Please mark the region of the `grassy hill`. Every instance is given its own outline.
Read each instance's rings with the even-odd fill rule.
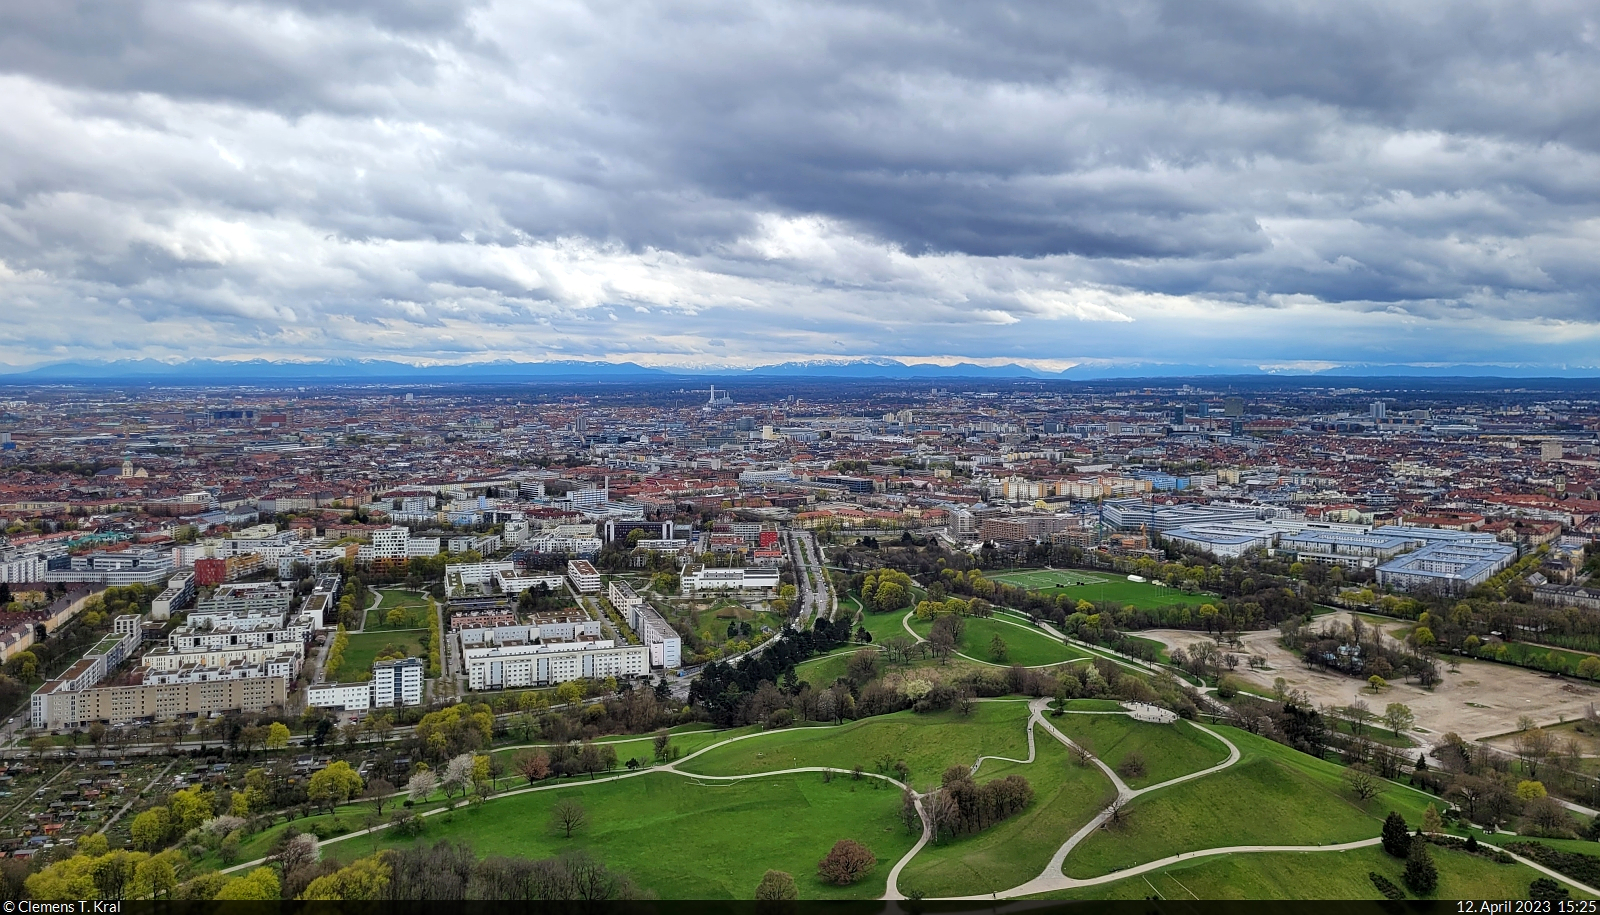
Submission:
[[[1386,813],[1397,809],[1415,824],[1431,799],[1424,794],[1393,785],[1372,799],[1361,803],[1344,787],[1341,767],[1233,728],[1217,727],[1242,750],[1239,762],[1227,770],[1138,797],[1127,806],[1124,823],[1093,833],[1066,858],[1064,871],[1070,877],[1090,878],[1185,851],[1227,846],[1335,844],[1378,836]]]
[[[1025,701],[976,702],[970,715],[964,717],[954,710],[929,714],[903,712],[859,720],[836,728],[798,728],[769,732],[714,749],[679,765],[683,771],[717,775],[739,775],[810,766],[829,766],[848,769],[860,764],[866,771],[876,771],[879,759],[886,755],[909,764],[911,784],[920,791],[939,784],[941,773],[951,765],[969,766],[981,756],[1027,757],[1026,722],[1030,713]]]
[[[916,842],[899,821],[900,793],[843,777],[826,784],[818,774],[769,777],[731,783],[698,784],[692,779],[668,773],[650,773],[617,781],[570,786],[497,799],[477,807],[429,818],[422,841],[457,840],[469,842],[477,855],[508,854],[542,858],[582,848],[667,899],[750,899],[763,873],[770,868],[792,873],[804,899],[870,899],[882,895],[890,867]],[[816,879],[816,864],[840,838],[853,838],[871,847],[879,862],[870,877],[850,887],[833,887]],[[410,841],[384,831],[373,840],[362,836],[323,847],[323,856],[345,861]],[[549,825],[550,808],[561,798],[575,798],[587,808],[588,824],[568,840]]]

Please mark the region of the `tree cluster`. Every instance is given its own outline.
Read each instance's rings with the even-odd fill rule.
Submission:
[[[940,787],[923,801],[936,836],[948,837],[979,832],[1023,811],[1033,802],[1034,792],[1027,779],[1019,775],[1010,775],[978,785],[966,766],[953,766],[943,773]]]

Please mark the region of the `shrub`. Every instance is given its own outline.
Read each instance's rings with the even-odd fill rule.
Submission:
[[[767,870],[755,891],[755,899],[759,901],[784,901],[797,899],[798,893],[796,884],[792,875],[786,872],[775,870]]]
[[[855,883],[867,875],[876,865],[876,858],[868,847],[852,839],[840,839],[818,864],[818,876],[826,882],[840,886],[847,886]]]
[[[1400,900],[1406,898],[1403,890],[1385,877],[1375,872],[1369,872],[1369,878],[1375,887],[1387,900]]]
[[[1600,858],[1585,854],[1565,852],[1539,842],[1516,842],[1507,844],[1506,848],[1539,864],[1587,884],[1595,880],[1600,880]]]
[[[1547,877],[1540,877],[1533,880],[1530,884],[1528,894],[1529,900],[1559,901],[1569,898],[1570,892],[1552,879]]]
[[[1141,754],[1133,752],[1127,755],[1117,768],[1118,774],[1126,779],[1135,779],[1143,777],[1147,771],[1146,764]]]
[[[408,810],[403,810],[394,814],[392,818],[392,828],[397,835],[413,838],[422,834],[425,824],[421,817]]]

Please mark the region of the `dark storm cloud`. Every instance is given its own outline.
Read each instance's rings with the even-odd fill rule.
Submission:
[[[326,3],[243,4],[146,0],[78,0],[60,3],[9,2],[0,6],[0,60],[8,71],[29,74],[65,85],[114,92],[150,92],[175,98],[238,102],[266,106],[297,114],[325,108],[352,110],[381,104],[365,91],[401,80],[422,83],[432,80],[435,60],[412,39],[434,37],[461,29],[467,4],[418,0],[390,3],[349,0]]]
[[[1481,350],[1568,361],[1597,337],[1595,217],[1600,198],[1600,24],[1591,5],[1554,3],[928,2],[906,4],[377,2],[255,3],[104,0],[71,4],[0,4],[0,292],[23,324],[66,310],[82,316],[82,349],[93,350],[119,325],[126,345],[157,353],[347,354],[353,348],[417,357],[581,352],[683,360],[873,354],[1186,359],[1180,347],[1197,340],[1240,359],[1358,360],[1405,350],[1422,362]],[[52,328],[39,327],[40,354],[73,346]],[[1190,337],[1149,333],[1169,321],[1201,322]],[[214,330],[192,340],[172,333],[188,319]]]

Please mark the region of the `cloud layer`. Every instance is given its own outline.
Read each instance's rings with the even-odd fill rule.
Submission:
[[[81,3],[0,5],[0,358],[16,365],[64,358],[372,356],[418,360],[605,358],[690,366],[861,356],[1240,365],[1318,362],[1597,364],[1600,207],[1600,22],[1591,3],[1167,2],[817,3],[201,2],[87,0]]]

